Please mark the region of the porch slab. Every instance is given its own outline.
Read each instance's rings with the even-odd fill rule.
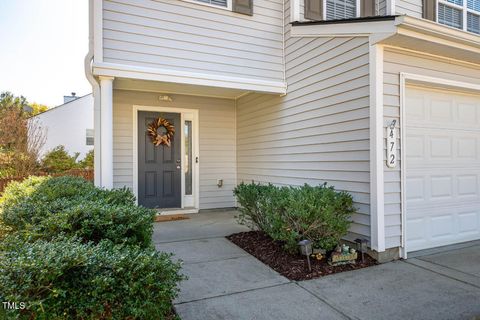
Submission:
[[[351,272],[346,272],[318,279],[300,282],[300,286],[304,288],[334,308],[340,310],[350,318],[361,319],[397,319],[401,320],[408,319],[472,319],[480,314],[480,289],[414,265],[401,261],[397,261]]]
[[[185,264],[182,269],[182,273],[188,276],[188,280],[182,282],[180,285],[181,292],[175,303],[194,301],[224,295],[287,283],[289,280],[285,278],[250,255],[236,258],[207,262]]]
[[[347,318],[294,283],[290,283],[272,287],[260,289],[204,300],[187,303],[177,304],[175,308],[181,319],[195,320],[254,319],[270,320],[287,319],[319,319],[326,320],[347,319]]]
[[[155,245],[156,249],[160,251],[174,253],[174,258],[182,260],[185,264],[202,262],[206,262],[226,259],[230,259],[245,256],[249,254],[223,237],[221,238],[213,238],[194,240],[181,241],[166,243],[159,243]]]
[[[203,239],[208,238],[223,237],[235,233],[246,231],[250,230],[244,226],[238,224],[235,220],[235,215],[238,214],[236,210],[230,209],[231,210],[214,211],[188,215],[189,219],[165,222],[155,223],[154,228],[153,240],[155,244],[169,242]]]

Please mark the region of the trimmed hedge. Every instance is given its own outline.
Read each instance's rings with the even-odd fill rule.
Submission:
[[[149,209],[135,205],[135,199],[132,193],[127,189],[113,190],[105,190],[94,187],[93,184],[81,178],[68,176],[55,178],[49,177],[31,177],[21,182],[13,182],[6,188],[3,196],[0,201],[1,221],[14,232],[24,233],[30,240],[43,239],[48,240],[61,234],[78,237],[85,241],[99,242],[100,240],[107,239],[118,244],[134,244],[143,247],[150,247],[153,228],[152,220],[155,214],[154,210]]]
[[[26,243],[17,238],[11,237],[0,252],[0,281],[2,288],[0,295],[1,301],[27,302],[26,310],[6,312],[10,319],[162,319],[172,311],[170,301],[179,293],[176,284],[183,278],[179,275],[180,264],[171,262],[170,255],[157,252],[153,249],[143,249],[136,246],[113,245],[104,241],[96,245],[92,243],[83,243],[77,238],[59,238],[48,241],[41,240],[31,243]]]
[[[337,245],[342,237],[347,234],[351,222],[350,217],[355,211],[351,195],[345,192],[336,191],[333,187],[328,187],[326,184],[314,187],[307,185],[300,187],[278,187],[271,184],[266,185],[242,183],[235,188],[234,193],[241,207],[238,222],[245,225],[262,230],[275,240],[282,241],[288,251],[294,252],[298,249],[297,242],[303,239],[308,239],[312,241],[315,247],[331,250]]]
[[[136,206],[133,194],[127,189],[109,191],[97,188],[81,178],[69,177],[30,177],[24,181],[9,184],[0,200],[0,301],[27,302],[27,309],[7,311],[7,317],[13,319],[129,319],[171,319],[172,301],[178,293],[177,283],[185,277],[179,273],[180,264],[171,262],[170,255],[157,252],[152,243],[154,210]]]

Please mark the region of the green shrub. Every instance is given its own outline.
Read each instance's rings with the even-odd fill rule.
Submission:
[[[94,151],[92,148],[86,155],[78,164],[80,168],[89,169],[93,169],[94,165]]]
[[[42,160],[42,167],[45,171],[54,173],[55,172],[63,172],[77,167],[77,159],[79,154],[77,153],[73,156],[69,155],[64,146],[61,145],[54,148],[50,152],[46,153]]]
[[[178,294],[177,283],[184,278],[179,274],[180,264],[171,262],[170,255],[157,252],[152,248],[142,249],[136,246],[113,245],[109,242],[102,242],[97,245],[82,242],[74,238],[59,238],[48,241],[41,240],[31,243],[26,243],[13,236],[1,244],[0,253],[0,282],[2,286],[0,293],[0,301],[18,301],[27,302],[26,310],[19,311],[9,311],[8,319],[35,319],[39,320],[54,319],[165,319],[171,309],[171,302]]]
[[[89,182],[77,177],[31,177],[21,182],[15,182],[8,185],[0,201],[0,219],[11,232],[21,232],[30,241],[41,239],[47,240],[55,237],[60,234],[77,237],[86,242],[90,241],[99,242],[105,239],[118,244],[122,243],[138,245],[142,247],[151,247],[151,241],[155,211],[135,205],[135,196],[128,189],[110,190],[98,189]]]
[[[351,222],[349,218],[355,211],[352,198],[348,193],[335,191],[334,187],[327,187],[326,184],[314,187],[306,185],[299,187],[278,187],[271,185],[247,184],[241,183],[234,191],[240,205],[240,214],[238,218],[239,223],[244,224],[252,228],[257,228],[265,232],[275,240],[282,241],[286,249],[293,252],[297,249],[298,240],[307,239],[313,241],[315,246],[328,250],[333,249],[347,232]]]

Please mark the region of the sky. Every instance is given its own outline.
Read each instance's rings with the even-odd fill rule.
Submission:
[[[79,97],[91,92],[91,87],[86,79],[84,71],[84,58],[88,51],[88,0],[0,0],[0,92],[9,91],[17,95],[24,95],[29,102],[41,103],[52,107],[63,103],[63,96],[75,92]]]

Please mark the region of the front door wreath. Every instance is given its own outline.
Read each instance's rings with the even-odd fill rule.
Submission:
[[[167,120],[163,118],[159,117],[150,123],[147,130],[152,142],[155,146],[164,145],[171,146],[171,139],[175,133],[175,129],[173,125]],[[165,133],[159,133],[159,128],[165,128]]]

